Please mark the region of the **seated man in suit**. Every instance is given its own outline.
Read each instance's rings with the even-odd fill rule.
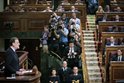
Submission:
[[[74,74],[70,75],[70,82],[68,83],[83,83],[83,79],[82,75],[78,73],[78,67],[73,67],[73,73]]]
[[[115,40],[113,36],[111,38],[110,36],[110,41],[109,41],[105,44],[108,46],[114,46],[119,44],[115,41]]]
[[[112,56],[112,61],[124,61],[124,57],[122,52],[119,48],[119,50],[117,50],[117,54]]]
[[[59,73],[61,83],[68,83],[69,82],[69,78],[68,78],[72,72],[71,70],[72,69],[67,66],[67,62],[65,61],[64,60],[62,66],[58,71],[58,75]]]

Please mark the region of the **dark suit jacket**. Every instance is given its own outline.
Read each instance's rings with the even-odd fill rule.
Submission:
[[[118,61],[118,55],[116,55],[112,57],[112,61]],[[121,61],[124,61],[124,57],[123,55]]]
[[[75,55],[80,55],[81,53],[81,51],[79,47],[75,46],[74,47],[74,52],[78,53]],[[64,53],[66,54],[63,54],[67,57],[68,52],[69,54],[70,47],[68,45],[65,49]]]
[[[54,76],[56,77],[50,76],[49,78],[49,82],[50,81],[54,83],[57,81],[59,83],[60,83],[60,79],[59,76]]]
[[[73,75],[70,75],[70,79],[69,83],[73,83],[71,82],[79,80],[79,83],[83,83],[83,79],[81,74],[75,75],[71,74]]]
[[[65,69],[64,71],[63,68],[60,68],[58,71],[58,73],[60,77],[61,83],[68,83],[69,79],[69,77],[72,72],[71,68],[67,67],[66,71]]]
[[[106,45],[110,46],[111,44],[111,42],[107,42]],[[116,42],[114,42],[114,45],[118,45],[118,43]]]
[[[17,55],[16,52],[13,51],[12,48],[8,48],[6,52],[5,61],[5,72],[6,76],[11,76],[11,74],[16,74],[16,71],[20,70],[19,69],[19,60]]]

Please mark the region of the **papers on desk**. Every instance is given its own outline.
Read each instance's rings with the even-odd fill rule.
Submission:
[[[28,73],[32,73],[32,70],[25,70],[27,71],[22,71],[22,73],[27,74]]]
[[[34,75],[34,72],[31,70],[25,70],[27,71],[23,71],[21,72],[25,75]]]
[[[22,76],[29,75],[34,75],[33,71],[31,70],[25,70],[20,72],[24,75],[20,75]],[[15,73],[14,75],[13,75],[10,77],[6,77],[6,79],[16,79]]]
[[[6,77],[6,79],[16,79],[16,77]]]

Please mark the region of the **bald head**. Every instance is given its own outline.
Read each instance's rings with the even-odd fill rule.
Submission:
[[[67,67],[67,62],[65,61],[63,61],[63,67]]]

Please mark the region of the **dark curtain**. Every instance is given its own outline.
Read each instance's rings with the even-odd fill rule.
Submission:
[[[4,0],[4,10],[7,5],[7,0]]]

